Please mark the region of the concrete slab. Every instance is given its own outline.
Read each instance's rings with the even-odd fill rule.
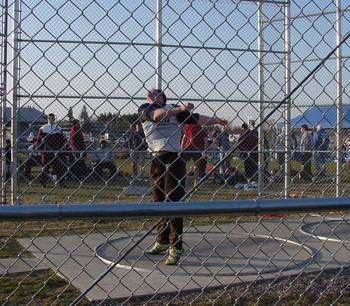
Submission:
[[[162,264],[167,255],[150,256],[142,253],[143,250],[153,244],[154,238],[149,236],[140,244],[140,248],[135,249],[128,255],[126,260],[121,261],[118,267],[123,267],[126,269],[131,269],[131,264],[133,269],[142,272],[146,271],[150,273],[153,266],[157,264],[160,272],[167,275],[173,273],[177,276],[187,276],[194,275],[211,277],[214,273],[216,276],[249,275],[255,275],[259,273],[271,273],[289,269],[295,269],[308,263],[313,254],[312,250],[297,243],[292,242],[283,239],[271,238],[261,235],[245,235],[232,233],[226,235],[226,239],[222,240],[223,233],[187,232],[185,238],[186,242],[185,251],[182,256],[179,263],[181,269],[174,272],[173,267]],[[114,239],[101,245],[97,249],[96,255],[109,264],[115,262],[121,250],[126,248],[129,241],[128,237]],[[283,252],[276,252],[279,248],[281,243],[284,243]],[[249,260],[249,254],[255,254]],[[290,262],[290,257],[293,257],[293,262]],[[138,239],[142,236],[134,236]]]
[[[327,220],[320,223],[318,222],[306,224],[302,227],[302,231],[306,234],[321,240],[345,243],[350,243],[350,220],[337,219],[339,220]]]
[[[271,220],[257,222],[191,227],[184,232],[185,251],[178,266],[167,266],[162,263],[163,256],[148,256],[143,253],[144,248],[153,242],[154,237],[148,237],[132,251],[86,295],[89,300],[120,299],[136,296],[152,295],[156,293],[173,293],[182,290],[189,290],[221,286],[248,281],[255,281],[282,276],[333,268],[349,264],[350,249],[348,244],[324,241],[303,233],[299,230],[306,224],[296,220]],[[33,240],[27,239],[18,239],[23,246],[82,292],[109,267],[110,263],[119,258],[140,238],[141,233],[101,233],[84,236],[64,236],[57,241],[55,237],[38,237]],[[316,218],[309,222],[315,222]]]

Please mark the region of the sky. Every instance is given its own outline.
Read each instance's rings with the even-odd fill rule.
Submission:
[[[102,112],[122,113],[133,113],[145,100],[146,90],[156,85],[155,67],[156,51],[154,45],[156,0],[101,0],[97,1],[77,0],[27,0],[21,2],[20,29],[20,105],[37,107],[46,113],[54,111],[61,120],[66,116],[69,107],[73,107],[74,116],[79,116],[83,104],[87,106],[90,115],[97,115]],[[162,83],[169,100],[175,103],[179,100],[194,102],[198,111],[205,114],[222,116],[237,125],[249,118],[257,118],[259,113],[258,54],[257,3],[253,1],[213,0],[162,0]],[[292,52],[291,87],[295,87],[336,44],[335,31],[335,14],[319,14],[335,11],[335,0],[312,1],[302,0],[291,0],[291,13],[292,18],[291,29]],[[284,69],[282,62],[284,57],[283,24],[284,14],[283,1],[270,1],[263,4],[264,70],[264,105],[274,105],[283,99]],[[298,115],[306,109],[300,105],[321,105],[333,103],[336,97],[336,60],[329,60],[293,98],[292,115]],[[349,103],[349,78],[348,61],[350,41],[343,47],[344,65],[343,83],[344,93],[344,103]],[[342,20],[342,35],[350,31],[350,12],[345,10]],[[345,9],[350,10],[348,1],[342,1]],[[275,121],[282,115],[280,110],[274,116]]]

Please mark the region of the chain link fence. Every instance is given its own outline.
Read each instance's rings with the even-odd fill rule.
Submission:
[[[178,158],[186,163],[186,182],[183,200],[191,203],[207,201],[213,204],[225,200],[305,198],[341,198],[349,195],[349,130],[350,122],[348,61],[349,57],[350,7],[346,1],[279,1],[139,0],[131,1],[3,0],[1,15],[1,204],[57,204],[148,203],[153,200],[151,169],[155,159],[140,107],[147,102],[147,94],[154,88],[163,89],[168,103],[183,107],[192,102],[191,112],[206,116],[207,125],[179,124],[173,136],[181,131],[182,137]],[[347,272],[347,215],[335,209],[334,215],[274,215],[272,220],[261,217],[185,219],[185,250],[184,263],[174,270],[161,264],[162,259],[152,260],[139,251],[152,244],[149,236],[131,253],[132,259],[122,262],[112,278],[86,298],[102,302],[118,299],[128,303],[128,295],[134,304],[140,296],[153,296],[139,303],[151,302],[159,292],[160,302],[172,303],[171,295],[181,303],[187,302],[181,291],[195,291],[190,297],[192,304],[206,302],[215,304],[230,291],[227,303],[281,303],[285,294],[296,304],[307,299],[317,304]],[[26,303],[41,303],[41,292],[46,292],[51,283],[59,289],[49,301],[54,304],[70,304],[103,270],[91,271],[86,266],[111,264],[121,249],[127,249],[152,226],[155,222],[125,219],[119,222],[97,221],[3,223],[4,272],[2,278],[6,284],[15,272],[23,278],[2,295],[4,303],[16,304],[22,287],[39,279],[35,291]],[[298,291],[285,274],[280,278],[282,270],[293,270],[293,274],[312,281],[304,291]],[[315,259],[318,248],[327,249],[329,266],[318,261],[309,269],[309,258]],[[70,264],[80,266],[88,276],[70,275]],[[313,285],[324,277],[325,269],[332,281],[314,290]],[[213,118],[225,118],[227,125],[209,124]],[[15,269],[17,262],[28,263],[28,270]],[[341,299],[347,288],[339,288],[336,298]],[[274,288],[281,295],[276,299],[267,288]],[[46,276],[38,277],[43,263]],[[76,248],[68,243],[70,239],[76,241]],[[252,301],[249,294],[259,292]],[[261,281],[269,273],[268,283]],[[206,291],[221,287],[212,294]],[[63,273],[60,265],[69,267]]]

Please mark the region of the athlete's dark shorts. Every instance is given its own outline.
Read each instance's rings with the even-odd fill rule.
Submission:
[[[151,176],[153,191],[153,197],[155,202],[167,202],[180,201],[183,197],[185,193],[185,181],[186,165],[184,160],[180,157],[179,153],[167,152],[163,152],[153,157],[151,164],[151,168],[150,172]],[[182,240],[181,236],[183,232],[183,218],[163,218],[157,228],[158,232],[157,237],[157,241],[161,243],[169,243],[178,248],[182,248]]]

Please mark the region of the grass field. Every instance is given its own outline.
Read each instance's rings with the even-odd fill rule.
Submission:
[[[132,167],[131,161],[126,159],[119,159],[116,164],[121,175],[114,177],[111,181],[107,178],[99,179],[92,174],[87,175],[81,182],[70,178],[66,179],[66,188],[61,188],[57,185],[51,182],[46,187],[42,187],[38,178],[40,168],[33,168],[33,175],[34,179],[30,182],[23,178],[19,180],[18,187],[18,200],[20,204],[40,204],[49,203],[53,204],[60,203],[78,204],[101,203],[131,203],[151,202],[151,196],[131,195],[127,195],[125,189],[131,185],[151,186],[147,176],[141,181],[136,181],[131,177]],[[196,191],[190,199],[192,201],[209,201],[226,199],[227,200],[253,198],[257,198],[258,194],[252,190],[248,192],[236,189],[229,185],[214,181],[213,177],[209,177],[207,181]],[[316,177],[314,181],[307,183],[301,181],[296,177],[292,178],[290,189],[290,193],[300,193],[306,197],[335,196],[335,173],[336,169],[335,164],[328,164],[327,171],[327,177]],[[283,178],[271,175],[264,184],[264,188],[260,197],[279,198],[284,196],[284,189]],[[350,194],[350,172],[347,164],[343,164],[341,175],[341,190],[344,195]],[[269,172],[274,173],[282,173],[283,169],[279,169],[277,164],[274,160],[270,162]],[[240,172],[244,173],[242,161],[238,160],[232,160],[231,166],[236,167]],[[188,176],[186,180],[187,192],[193,185],[193,176]],[[292,162],[291,166],[295,171],[300,171],[301,167],[300,163]],[[146,175],[149,171],[148,165],[145,170]],[[189,162],[188,169],[193,165]],[[8,192],[8,199],[11,197]]]
[[[80,294],[75,288],[59,277],[52,271],[47,270],[45,271],[36,271],[29,273],[19,273],[2,276],[0,278],[0,302],[5,305],[68,305]],[[79,305],[91,305],[87,300],[83,300]]]

